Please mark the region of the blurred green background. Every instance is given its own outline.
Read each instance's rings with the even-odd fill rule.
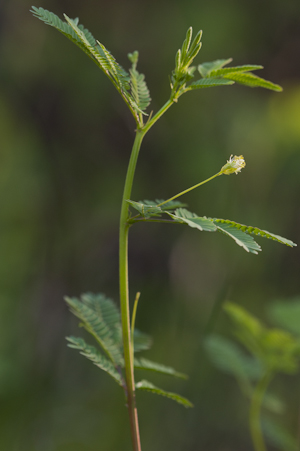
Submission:
[[[0,7],[0,213],[1,220],[0,299],[0,449],[11,451],[130,451],[127,414],[122,393],[108,376],[66,346],[65,335],[78,334],[77,320],[70,315],[63,301],[63,295],[78,295],[86,291],[103,292],[118,301],[118,222],[123,183],[134,134],[134,122],[118,94],[99,70],[79,49],[54,29],[32,17],[29,0],[2,0]],[[144,140],[132,196],[134,200],[169,197],[217,172],[231,154],[244,155],[247,165],[239,176],[221,177],[184,197],[190,209],[201,215],[226,218],[265,229],[299,242],[300,158],[300,5],[297,0],[255,0],[251,2],[211,0],[113,1],[44,0],[36,4],[56,13],[76,17],[108,48],[125,68],[129,67],[127,52],[140,51],[139,70],[144,73],[153,99],[151,107],[156,112],[169,96],[169,76],[174,66],[174,56],[191,24],[195,31],[203,29],[203,46],[196,63],[233,56],[234,64],[262,64],[265,69],[258,74],[284,86],[283,94],[238,86],[209,89],[185,95],[155,126]],[[236,302],[265,319],[266,306],[276,299],[288,299],[299,295],[299,250],[257,238],[264,251],[257,256],[248,254],[223,235],[203,234],[183,227],[143,224],[132,228],[130,239],[131,298],[138,290],[142,292],[136,326],[154,337],[154,345],[147,357],[173,366],[191,376],[187,382],[152,376],[151,380],[167,390],[180,392],[194,402],[195,408],[188,411],[169,400],[142,393],[138,398],[143,451],[250,451],[252,447],[247,426],[248,403],[241,395],[233,378],[220,373],[210,363],[203,350],[203,337],[213,330],[230,336],[230,324],[220,308],[224,299]],[[299,377],[278,377],[272,386],[290,406],[282,422],[296,436],[299,432]]]

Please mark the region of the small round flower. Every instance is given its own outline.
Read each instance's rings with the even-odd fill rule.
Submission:
[[[238,156],[235,156],[231,155],[230,158],[225,165],[221,168],[220,172],[223,174],[229,175],[233,173],[238,174],[238,172],[240,172],[242,168],[244,168],[246,164],[243,156],[242,155]]]

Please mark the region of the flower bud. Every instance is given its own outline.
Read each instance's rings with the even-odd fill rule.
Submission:
[[[229,175],[233,173],[238,174],[238,172],[240,172],[242,168],[244,168],[246,164],[243,156],[242,155],[238,156],[235,156],[231,155],[230,158],[225,165],[221,168],[220,172],[223,174]]]

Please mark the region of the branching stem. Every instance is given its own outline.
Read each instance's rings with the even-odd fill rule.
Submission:
[[[129,298],[128,267],[128,233],[130,225],[128,222],[129,216],[129,206],[127,202],[130,199],[135,171],[138,157],[142,141],[145,135],[159,118],[164,114],[173,103],[173,101],[169,99],[150,121],[141,128],[137,129],[128,167],[126,177],[123,194],[120,220],[119,243],[119,274],[120,296],[120,301],[122,329],[126,382],[126,389],[128,412],[129,414],[133,451],[141,451],[138,417],[135,398],[135,384],[134,377],[133,354],[131,339],[130,317]]]

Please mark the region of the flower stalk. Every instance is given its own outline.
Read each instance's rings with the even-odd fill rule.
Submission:
[[[206,183],[223,174],[229,175],[233,173],[238,174],[241,170],[241,169],[245,167],[246,164],[243,156],[234,156],[233,158],[232,154],[227,162],[221,169],[220,171],[209,178],[187,189],[164,201],[157,205],[157,207],[159,207],[181,196]]]

